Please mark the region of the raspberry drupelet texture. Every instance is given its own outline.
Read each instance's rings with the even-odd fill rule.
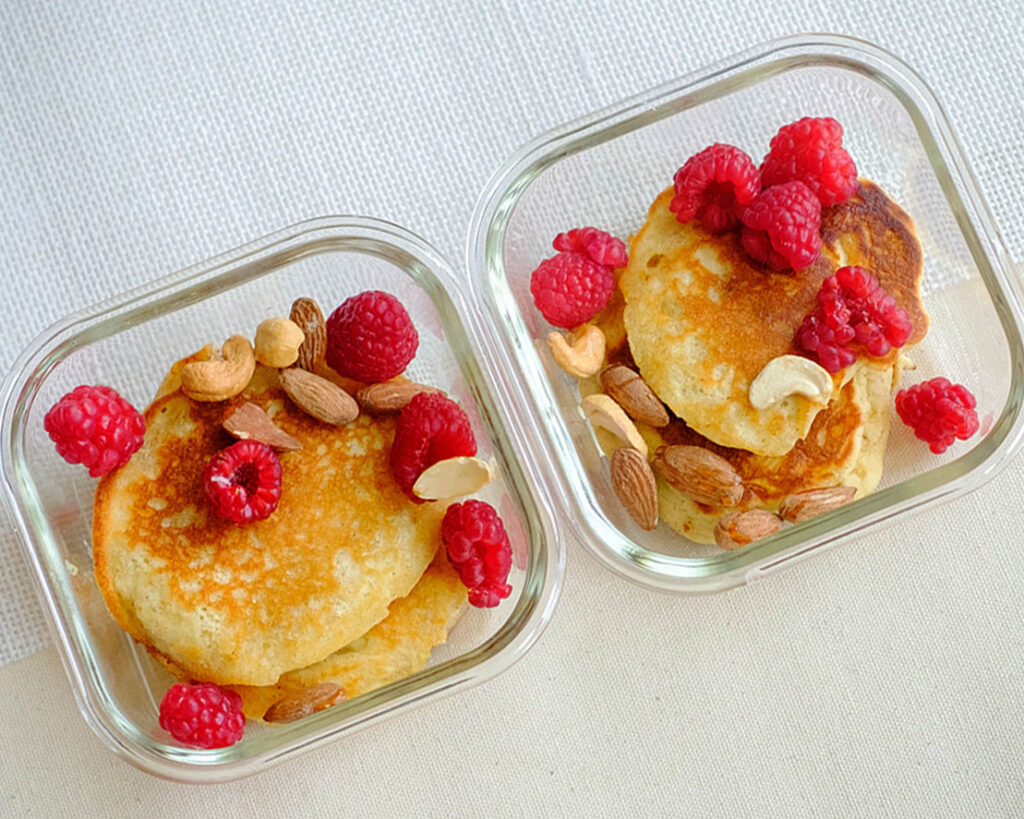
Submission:
[[[936,454],[942,453],[957,439],[966,440],[976,433],[979,427],[975,397],[965,386],[951,383],[948,379],[938,377],[899,391],[895,399],[896,410],[904,424],[912,428],[917,438],[928,443],[931,451]]]
[[[413,487],[417,479],[426,468],[439,461],[458,456],[474,456],[477,450],[475,439],[466,413],[453,401],[440,393],[420,393],[411,400],[398,417],[390,457],[392,473],[398,485],[407,496],[416,503],[425,502],[413,493]]]
[[[752,160],[745,152],[731,145],[716,143],[690,157],[676,173],[674,179],[675,195],[669,207],[681,224],[697,218],[701,225],[711,232],[720,233],[736,226],[738,210],[751,204],[761,189],[760,175]]]
[[[404,306],[394,295],[380,291],[366,291],[345,300],[327,319],[326,363],[339,374],[363,382],[370,383],[392,379],[402,373],[415,356],[418,346],[418,334]]]
[[[597,263],[585,252],[563,251],[552,257],[543,261],[532,274],[530,288],[536,306],[547,321],[556,327],[573,328],[590,320],[606,306],[614,288],[614,277],[610,266]]]
[[[765,188],[750,205],[740,212],[740,218],[743,223],[742,242],[747,254],[776,270],[802,270],[814,263],[821,254],[821,204],[811,190],[800,181],[792,181]]]
[[[175,684],[166,693],[159,708],[159,724],[177,740],[183,743],[209,749],[229,746],[240,740],[244,733],[245,719],[240,695],[211,683],[193,685]]]
[[[496,510],[485,501],[469,500],[449,506],[442,522],[441,535],[450,561],[457,571],[468,591],[469,602],[475,607],[494,607],[511,594],[511,586],[506,582],[512,563],[511,547],[506,530]]]
[[[553,243],[554,249],[559,251],[583,253],[596,263],[613,269],[623,267],[628,263],[628,255],[623,241],[605,232],[592,227],[585,227],[558,234]]]
[[[253,440],[242,440],[220,451],[211,458],[204,470],[202,482],[204,491],[213,512],[219,517],[240,525],[265,519],[275,511],[281,496],[282,484],[282,469],[277,456],[267,444]]]
[[[902,347],[912,335],[913,327],[906,312],[869,272],[857,266],[846,266],[824,280],[817,295],[819,309],[805,318],[796,335],[797,346],[813,355],[826,370],[834,373],[853,363],[858,355],[852,345],[857,344],[873,357],[882,358],[893,348]]]
[[[770,150],[760,169],[762,183],[766,186],[797,180],[807,185],[815,194],[824,208],[846,201],[856,192],[858,186],[856,166],[849,154],[842,146],[843,129],[837,121],[830,117],[816,118],[806,117],[780,129],[770,144]]]
[[[44,416],[44,426],[61,457],[69,463],[80,463],[87,467],[91,476],[100,477],[125,464],[143,443],[145,428],[144,418],[130,403],[110,387],[81,385],[62,397]]]

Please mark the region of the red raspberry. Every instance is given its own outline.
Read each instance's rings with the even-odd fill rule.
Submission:
[[[606,306],[614,288],[614,279],[611,267],[597,263],[582,252],[560,252],[554,257],[544,260],[532,274],[530,288],[535,304],[546,320],[556,327],[572,328],[590,320]]]
[[[453,401],[440,393],[421,393],[414,396],[398,417],[390,457],[392,473],[401,490],[416,503],[425,502],[413,494],[413,487],[420,474],[428,467],[439,461],[458,456],[474,456],[477,450],[475,439],[466,413]]]
[[[366,291],[344,301],[327,319],[326,363],[339,374],[363,382],[385,381],[400,375],[415,356],[418,346],[418,334],[405,308],[395,296],[381,291]]]
[[[975,398],[965,386],[953,384],[944,378],[938,377],[899,391],[895,399],[896,409],[902,421],[913,429],[916,437],[928,443],[932,452],[938,454],[944,452],[956,439],[967,440],[979,429]]]
[[[44,417],[44,428],[56,445],[57,452],[69,463],[80,463],[87,467],[92,478],[102,476],[125,464],[143,443],[145,428],[144,418],[131,404],[110,387],[81,385],[54,404]]]
[[[782,127],[770,143],[770,150],[760,169],[762,183],[766,186],[797,180],[807,185],[815,194],[823,207],[838,204],[850,198],[858,188],[857,172],[854,162],[842,145],[843,129],[834,118],[806,118]]]
[[[245,719],[240,695],[211,683],[193,685],[175,684],[167,691],[161,703],[159,713],[159,724],[180,742],[208,749],[229,746],[240,740],[244,732]]]
[[[204,470],[202,481],[205,494],[214,513],[218,516],[239,525],[265,519],[276,509],[281,496],[282,472],[280,463],[276,455],[268,445],[254,440],[242,440],[220,451],[211,458]]]
[[[623,268],[628,262],[628,255],[624,244],[621,240],[593,227],[585,227],[558,234],[553,243],[554,250],[583,253],[596,263],[612,268]]]
[[[676,173],[674,179],[675,195],[669,206],[680,223],[687,223],[696,217],[704,228],[712,232],[719,233],[736,226],[738,210],[752,203],[761,188],[760,176],[754,163],[746,153],[731,145],[716,143],[689,158]]]
[[[850,345],[857,342],[873,357],[883,357],[894,347],[902,347],[909,339],[914,329],[905,310],[897,304],[893,296],[882,288],[875,277],[862,268],[854,266],[841,267],[834,275],[824,280],[817,295],[820,308],[806,318],[796,334],[797,346],[816,355],[821,365],[831,372],[837,372],[857,359]]]
[[[740,212],[740,218],[743,223],[742,241],[745,249],[754,259],[778,270],[790,269],[803,270],[819,258],[821,250],[821,205],[811,190],[801,182],[793,181],[768,187],[759,194],[752,204]]]
[[[487,503],[479,500],[469,500],[449,506],[442,522],[441,535],[449,560],[459,573],[462,581],[469,591],[469,602],[476,607],[494,607],[511,594],[511,586],[506,583],[512,562],[511,546],[502,521],[495,509]]]

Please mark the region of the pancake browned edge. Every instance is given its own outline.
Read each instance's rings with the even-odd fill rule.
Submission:
[[[783,497],[790,493],[837,485],[854,486],[859,498],[875,489],[881,477],[882,461],[889,428],[890,395],[899,377],[899,351],[893,351],[883,359],[863,359],[835,377],[836,390],[830,403],[815,416],[808,433],[783,455],[766,456],[712,442],[670,412],[669,426],[658,429],[636,422],[653,456],[661,445],[683,444],[704,447],[726,459],[741,476],[746,491],[738,509],[777,508]],[[873,183],[862,180],[857,194],[845,203],[823,210],[824,254],[790,294],[799,304],[786,303],[781,307],[789,328],[772,342],[771,356],[797,353],[792,341],[799,321],[817,305],[814,297],[822,279],[841,265],[856,264],[871,270],[907,311],[915,328],[907,347],[916,343],[927,333],[928,321],[918,294],[924,259],[911,221],[904,211]],[[659,496],[663,520],[686,537],[701,543],[713,543],[714,522],[730,509],[710,507],[690,500],[658,477]],[[622,319],[624,300],[617,288],[606,308],[592,321],[606,333],[607,364],[623,364],[636,370]],[[743,252],[735,234],[707,235],[706,241],[728,256]],[[783,279],[794,274],[773,273],[746,262],[737,269],[754,271],[755,275]],[[602,389],[596,377],[579,382],[582,396]],[[761,325],[755,315],[763,306],[748,310],[744,333]],[[606,452],[620,445],[600,429],[597,438]],[[665,192],[652,207],[652,212],[663,203]]]
[[[113,616],[133,638],[170,658],[194,679],[221,684],[272,685],[286,672],[318,662],[356,639],[387,616],[389,604],[413,590],[437,551],[442,507],[411,502],[395,484],[388,461],[394,418],[363,416],[340,428],[317,422],[293,405],[276,384],[276,372],[259,366],[247,391],[233,400],[209,405],[191,401],[177,391],[174,370],[160,390],[175,388],[146,409],[147,430],[144,445],[125,466],[100,480],[94,501],[93,542],[96,579]],[[203,495],[201,475],[209,457],[234,441],[220,426],[225,413],[248,399],[265,409],[279,426],[302,443],[302,449],[282,455],[283,487],[279,507],[268,519],[240,527],[211,516]]]

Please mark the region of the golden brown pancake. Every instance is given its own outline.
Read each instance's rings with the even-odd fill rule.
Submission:
[[[147,408],[145,443],[127,465],[102,479],[95,496],[93,534],[96,579],[115,618],[135,639],[165,655],[194,679],[223,684],[275,684],[282,673],[316,663],[355,640],[387,616],[390,603],[410,593],[437,551],[442,507],[409,502],[394,482],[388,461],[394,419],[364,416],[341,428],[319,423],[295,407],[276,384],[276,371],[258,367],[250,387],[233,401],[207,404],[193,402],[174,390]],[[200,476],[209,457],[234,441],[219,427],[226,411],[247,399],[266,409],[278,425],[302,443],[302,449],[281,455],[283,490],[278,508],[268,519],[240,527],[208,514]]]
[[[749,384],[772,358],[794,352],[793,337],[803,318],[817,307],[816,296],[822,281],[843,264],[866,267],[907,311],[915,330],[908,344],[916,343],[927,331],[927,319],[918,297],[924,257],[908,216],[873,183],[862,180],[856,196],[822,212],[824,254],[804,271],[777,273],[752,260],[744,251],[737,231],[714,236],[694,222],[681,226],[669,209],[673,189],[664,190],[653,203],[644,226],[631,240],[630,262],[620,275],[618,285],[624,300],[623,323],[633,358],[645,380],[674,413],[696,431],[715,443],[764,455],[784,455],[807,433],[823,404],[796,394],[760,411],[748,402]],[[895,350],[875,364],[890,366],[898,354]]]

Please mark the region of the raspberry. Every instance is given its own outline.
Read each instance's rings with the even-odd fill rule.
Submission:
[[[418,334],[405,308],[395,296],[381,291],[365,291],[344,301],[327,319],[326,363],[339,374],[363,382],[385,381],[400,375],[415,356],[418,346]]]
[[[477,607],[494,607],[511,594],[511,586],[506,582],[512,563],[511,546],[501,518],[490,504],[476,499],[450,505],[441,524],[441,535],[449,559],[469,592],[469,603]]]
[[[765,188],[750,205],[739,213],[743,225],[742,240],[745,250],[756,260],[779,270],[790,269],[803,270],[817,260],[821,251],[821,205],[811,190],[801,182],[793,181]]]
[[[559,234],[553,242],[554,250],[583,253],[596,263],[612,268],[622,268],[629,262],[625,245],[621,240],[593,227],[586,227]]]
[[[276,455],[268,445],[255,440],[242,440],[220,451],[211,458],[204,470],[202,481],[205,494],[214,513],[218,516],[239,525],[265,519],[276,509],[281,496],[282,472],[280,463]]]
[[[244,732],[245,719],[240,695],[211,683],[193,685],[175,684],[167,691],[160,705],[159,724],[180,742],[208,749],[229,746],[240,740]]]
[[[55,403],[44,416],[44,428],[56,445],[57,452],[69,463],[80,463],[87,467],[92,478],[102,476],[125,464],[142,445],[145,431],[145,419],[131,404],[110,387],[81,385]]]
[[[895,399],[896,409],[902,421],[913,429],[916,437],[928,443],[932,452],[936,454],[943,453],[956,439],[967,440],[979,429],[975,398],[965,386],[953,384],[944,378],[938,377],[899,391]]]
[[[425,502],[413,494],[413,486],[421,473],[428,467],[439,461],[458,456],[474,456],[477,449],[475,439],[467,416],[458,404],[440,393],[421,393],[416,395],[402,411],[397,421],[390,457],[392,473],[403,492],[416,503]]]
[[[716,143],[690,157],[676,173],[674,179],[675,195],[669,206],[680,223],[687,223],[696,217],[704,228],[712,232],[719,233],[736,226],[738,210],[752,203],[761,188],[760,176],[754,163],[746,153],[731,145]]]
[[[556,327],[572,328],[590,320],[606,306],[614,288],[614,280],[611,267],[595,262],[590,256],[580,252],[563,251],[541,263],[532,274],[530,288],[535,304],[546,320]]]
[[[856,192],[858,185],[856,167],[848,152],[842,148],[843,129],[837,121],[830,117],[820,118],[807,117],[782,127],[770,143],[770,150],[760,168],[762,183],[767,186],[798,180],[807,185],[815,194],[824,208],[847,200]]]
[[[841,267],[834,275],[824,279],[817,295],[819,309],[805,318],[796,335],[797,346],[816,355],[823,367],[834,373],[856,360],[856,355],[850,347],[851,342],[857,342],[872,357],[883,357],[894,347],[902,347],[909,339],[914,329],[905,310],[897,304],[893,296],[882,288],[875,277],[859,266]]]

